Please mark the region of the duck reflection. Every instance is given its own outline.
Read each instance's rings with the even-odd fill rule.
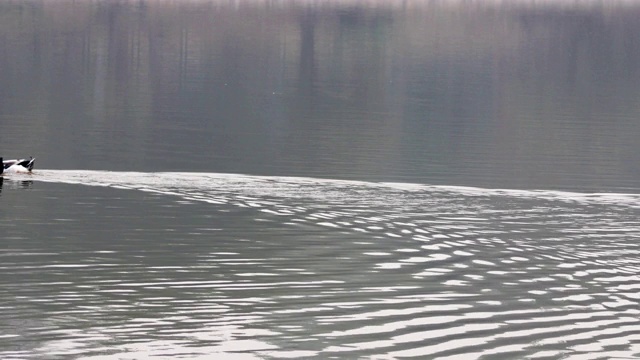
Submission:
[[[33,181],[31,180],[15,180],[5,179],[4,177],[0,176],[0,192],[1,194],[3,190],[12,189],[24,189],[29,188],[33,185]]]

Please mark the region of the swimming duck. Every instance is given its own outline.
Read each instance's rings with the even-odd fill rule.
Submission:
[[[0,170],[0,174],[3,173],[30,173],[34,165],[35,158],[31,157],[28,159],[4,160],[0,156],[0,162],[1,160],[3,165]]]

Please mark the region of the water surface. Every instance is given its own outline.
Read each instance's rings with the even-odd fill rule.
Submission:
[[[25,1],[0,3],[0,156],[37,156],[34,174],[5,176],[0,194],[0,359],[265,359],[274,358],[583,359],[640,357],[640,277],[640,126],[637,107],[640,58],[638,4],[618,1],[520,1],[289,2],[147,1]]]
[[[640,47],[637,18],[638,4],[614,1],[548,2],[441,1],[431,2],[222,2],[120,1],[47,2],[27,1],[0,3],[2,20],[0,132],[5,157],[35,155],[43,168],[139,171],[192,171],[297,176],[509,188],[628,192],[640,188],[638,97]]]
[[[0,319],[2,357],[12,359],[50,356],[54,358],[131,359],[162,357],[206,358],[214,355],[244,358],[407,358],[494,358],[603,358],[640,355],[637,300],[640,224],[638,195],[499,190],[474,188],[202,173],[143,173],[41,170],[27,184],[5,180],[2,228],[6,231],[2,277],[4,315]]]

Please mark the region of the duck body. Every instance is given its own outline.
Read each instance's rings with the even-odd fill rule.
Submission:
[[[5,160],[0,157],[0,162],[1,160],[3,165],[0,170],[0,174],[5,173],[30,173],[34,167],[35,158],[31,157],[28,159],[23,159]]]

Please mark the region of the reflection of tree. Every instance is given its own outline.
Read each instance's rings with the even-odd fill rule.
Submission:
[[[315,35],[316,17],[314,12],[310,10],[304,11],[300,19],[300,48],[299,71],[298,80],[300,93],[304,97],[313,95],[314,82],[315,78]]]
[[[444,2],[404,3],[403,7],[390,5],[290,2],[285,5],[209,2],[117,2],[0,2],[0,128],[19,118],[29,135],[42,141],[30,145],[14,138],[3,139],[4,147],[35,154],[55,147],[57,159],[75,159],[68,167],[90,167],[103,162],[130,169],[186,167],[176,153],[187,158],[197,154],[215,170],[230,171],[276,167],[279,160],[310,168],[333,167],[325,172],[341,172],[340,166],[360,166],[363,173],[386,173],[408,156],[416,172],[428,173],[435,162],[469,172],[486,170],[464,168],[485,156],[513,155],[535,157],[547,150],[572,152],[579,146],[551,131],[561,116],[600,120],[620,108],[632,115],[640,111],[637,104],[640,49],[635,7],[623,8],[474,5],[466,6]],[[582,140],[597,141],[599,129],[569,124]],[[474,138],[480,134],[497,134],[488,148]],[[632,123],[624,123],[624,135],[635,133]],[[578,144],[598,156],[589,144]],[[459,157],[468,155],[472,160],[465,164]],[[510,167],[521,166],[514,156]]]
[[[637,36],[631,35],[639,32],[640,28],[637,22],[637,6],[627,8],[622,6],[617,12],[607,8],[603,9],[594,8],[536,11],[525,12],[516,18],[523,34],[522,53],[527,55],[528,59],[522,58],[519,63],[523,68],[535,66],[541,75],[547,75],[542,81],[552,81],[558,85],[564,86],[566,92],[581,91],[609,92],[608,86],[635,83],[640,65],[637,60],[640,56],[640,41]]]

